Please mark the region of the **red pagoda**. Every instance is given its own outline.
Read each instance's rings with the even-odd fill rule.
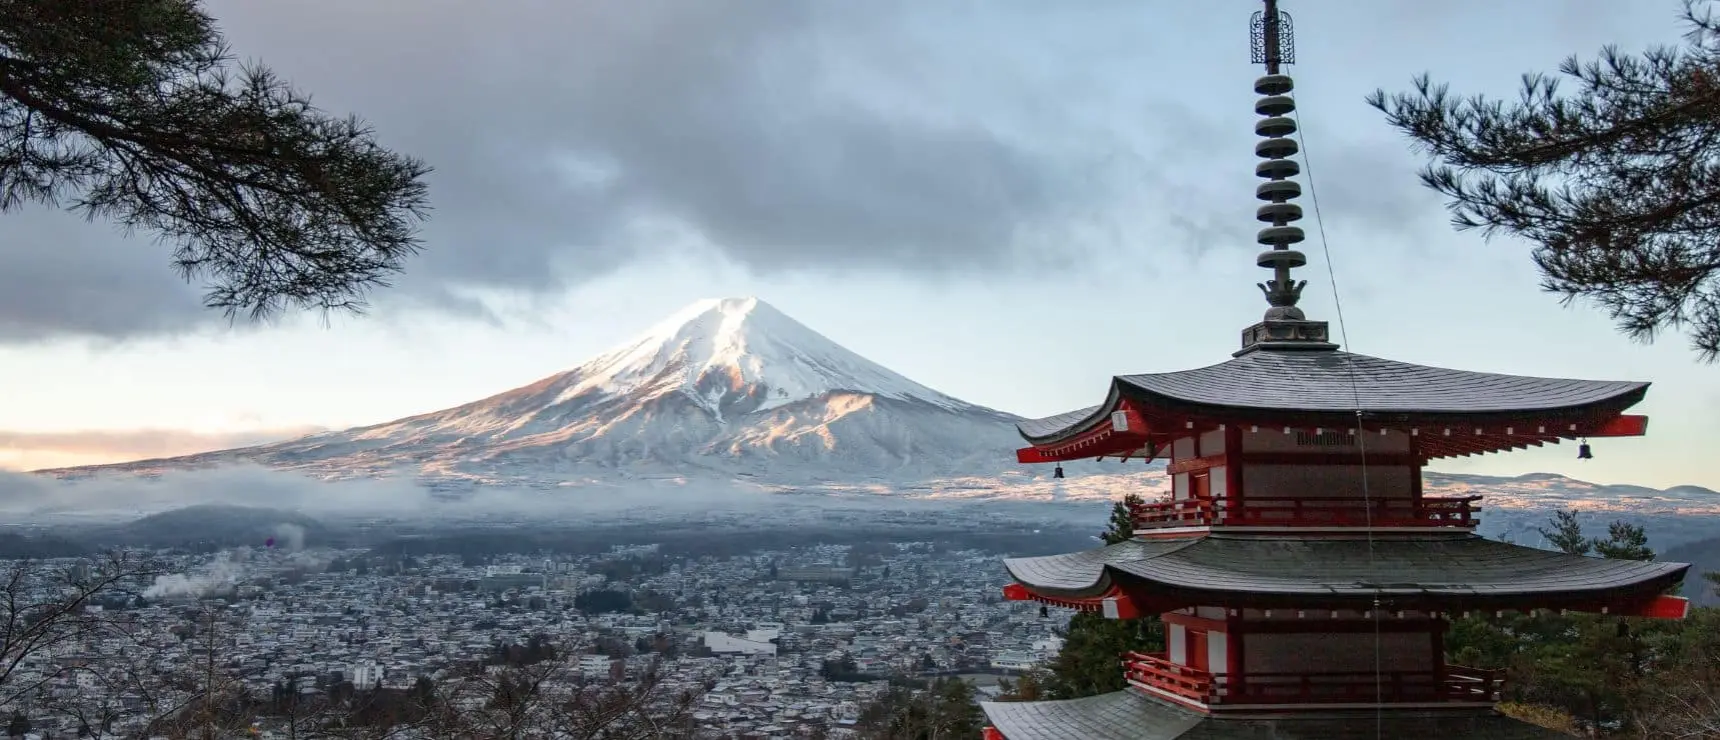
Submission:
[[[1523,377],[1421,366],[1344,352],[1330,341],[1327,322],[1308,319],[1296,305],[1305,282],[1292,280],[1291,269],[1303,266],[1301,216],[1291,78],[1278,69],[1291,61],[1287,17],[1269,0],[1254,18],[1254,57],[1268,72],[1255,82],[1260,186],[1258,264],[1274,272],[1261,286],[1269,306],[1262,321],[1242,330],[1240,351],[1221,364],[1179,372],[1116,376],[1100,405],[1020,424],[1022,463],[1054,463],[1085,458],[1166,459],[1173,486],[1168,499],[1136,508],[1134,539],[1083,553],[1005,560],[1013,580],[1005,596],[1128,619],[1157,613],[1164,624],[1166,653],[1121,655],[1129,688],[1109,694],[1064,701],[984,703],[987,740],[1441,737],[1509,740],[1563,736],[1496,714],[1502,675],[1448,664],[1442,642],[1451,618],[1468,614],[1550,610],[1683,618],[1687,604],[1666,593],[1683,579],[1688,564],[1596,559],[1490,541],[1475,535],[1479,497],[1424,497],[1421,470],[1430,460],[1525,448],[1563,440],[1643,435],[1648,419],[1623,413],[1644,398],[1649,384]]]

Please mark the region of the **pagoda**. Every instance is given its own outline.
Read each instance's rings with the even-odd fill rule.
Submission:
[[[1267,72],[1256,80],[1258,206],[1260,265],[1273,273],[1261,286],[1269,306],[1262,320],[1242,330],[1240,349],[1224,362],[1199,369],[1113,377],[1100,405],[1018,424],[1030,446],[1017,451],[1021,463],[1059,463],[1078,459],[1165,460],[1173,484],[1167,498],[1134,508],[1134,538],[1087,552],[1004,561],[1013,579],[1004,596],[1127,619],[1158,613],[1164,629],[1165,653],[1120,655],[1128,687],[1113,693],[1066,701],[984,702],[987,740],[1301,738],[1554,738],[1562,735],[1497,714],[1502,674],[1447,664],[1442,638],[1454,616],[1547,610],[1682,619],[1688,603],[1667,593],[1684,578],[1688,564],[1586,558],[1484,539],[1476,535],[1479,496],[1425,497],[1421,469],[1432,460],[1512,450],[1569,440],[1596,438],[1644,435],[1648,419],[1623,413],[1646,396],[1648,383],[1535,378],[1429,367],[1345,352],[1332,342],[1326,322],[1308,318],[1297,305],[1303,286],[1290,272],[1308,260],[1291,246],[1302,241],[1299,175],[1292,80],[1279,67],[1292,61],[1288,17],[1267,0],[1253,22],[1254,58]]]

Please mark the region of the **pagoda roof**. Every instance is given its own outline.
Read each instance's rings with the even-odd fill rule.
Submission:
[[[1397,421],[1452,422],[1477,419],[1534,416],[1545,420],[1613,416],[1643,399],[1648,382],[1580,380],[1532,377],[1438,368],[1339,351],[1299,350],[1262,350],[1249,352],[1219,364],[1177,372],[1115,376],[1104,404],[1017,424],[1021,435],[1034,444],[1052,443],[1085,430],[1107,418],[1126,398],[1152,411],[1243,421],[1276,419],[1288,415],[1326,415],[1352,421],[1358,408],[1369,414],[1397,417]]]
[[[1438,710],[1332,711],[1276,717],[1230,718],[1194,712],[1128,690],[1071,700],[1031,702],[981,702],[981,706],[992,725],[1008,740],[1249,740],[1269,737],[1275,740],[1372,740],[1376,738],[1438,737],[1455,739],[1484,738],[1491,740],[1551,740],[1568,736],[1486,710]]]
[[[1492,541],[1469,534],[1442,533],[1368,539],[1209,534],[1192,538],[1134,539],[1097,549],[1068,554],[1004,560],[1011,577],[1035,593],[1058,598],[1092,598],[1119,587],[1143,608],[1179,608],[1190,605],[1321,608],[1330,605],[1354,605],[1365,609],[1378,597],[1389,609],[1478,610],[1531,607],[1589,609],[1623,600],[1648,600],[1681,579],[1689,564],[1591,558]]]

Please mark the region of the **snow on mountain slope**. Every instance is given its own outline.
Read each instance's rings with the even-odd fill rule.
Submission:
[[[1019,445],[1012,415],[969,404],[915,382],[850,351],[755,298],[700,301],[627,343],[567,372],[469,404],[373,426],[320,434],[280,444],[108,467],[143,472],[245,461],[332,477],[399,475],[497,482],[572,482],[630,478],[735,478],[790,485],[832,481],[899,481],[1002,472],[1014,466],[1012,450]]]
[[[629,345],[608,353],[579,368],[580,380],[555,400],[567,401],[594,389],[611,395],[654,396],[678,391],[691,396],[720,419],[728,409],[742,413],[763,411],[836,391],[848,391],[907,401],[921,401],[958,412],[971,406],[919,384],[855,354],[756,298],[701,300],[661,322]],[[762,389],[762,398],[747,394]]]

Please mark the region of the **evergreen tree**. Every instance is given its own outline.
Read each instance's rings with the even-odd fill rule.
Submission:
[[[984,723],[983,714],[974,700],[973,686],[958,678],[943,678],[933,682],[928,688],[918,691],[895,684],[876,700],[862,710],[858,723],[862,736],[871,740],[948,740],[977,737]]]
[[[995,701],[1012,702],[1016,701],[1023,702],[1038,701],[1049,697],[1046,690],[1047,674],[1039,670],[1028,670],[1013,680],[999,679],[999,693],[996,697]]]
[[[384,285],[420,247],[416,226],[426,213],[425,164],[382,148],[359,119],[329,116],[261,64],[235,65],[216,25],[197,0],[55,0],[0,3],[0,152],[0,212],[31,202],[57,206],[153,233],[175,247],[173,260],[185,277],[209,280],[208,306],[259,316],[286,307],[357,309],[369,287]]]
[[[1663,329],[1686,329],[1695,350],[1708,362],[1720,357],[1720,194],[1720,23],[1712,18],[1710,0],[1687,0],[1683,17],[1689,30],[1683,47],[1659,47],[1635,57],[1608,46],[1594,62],[1567,57],[1559,71],[1576,89],[1561,95],[1557,78],[1541,74],[1525,75],[1520,100],[1509,104],[1496,99],[1458,96],[1422,75],[1411,93],[1390,96],[1377,90],[1367,100],[1435,161],[1420,175],[1424,184],[1448,198],[1455,227],[1516,236],[1530,242],[1546,290],[1595,302],[1631,337],[1647,340]]]
[[[1565,553],[1575,555],[1588,555],[1594,544],[1583,534],[1581,526],[1573,512],[1566,510],[1556,511],[1550,522],[1552,528],[1538,527],[1538,531],[1556,548]]]
[[[1053,698],[1064,699],[1078,698],[1120,690],[1126,686],[1122,663],[1124,652],[1156,653],[1165,650],[1157,616],[1148,616],[1132,620],[1108,619],[1095,612],[1080,612],[1073,617],[1065,634],[1065,645],[1051,664],[1046,689]]]
[[[1099,536],[1107,545],[1116,544],[1131,539],[1134,531],[1133,509],[1144,504],[1144,500],[1139,494],[1129,493],[1124,496],[1122,500],[1114,502],[1107,523],[1107,529]]]
[[[1655,553],[1647,545],[1646,533],[1640,525],[1633,525],[1623,521],[1616,521],[1609,525],[1607,539],[1592,539],[1593,550],[1602,557],[1608,559],[1650,561],[1655,560]]]
[[[1508,700],[1542,708],[1535,711],[1566,717],[1573,724],[1589,728],[1624,726],[1645,716],[1642,708],[1654,707],[1665,687],[1657,686],[1652,674],[1666,661],[1665,644],[1685,628],[1683,623],[1580,613],[1481,616],[1454,620],[1445,642],[1451,664],[1509,670]],[[1614,521],[1605,539],[1585,537],[1572,512],[1558,511],[1541,532],[1559,549],[1573,555],[1595,554],[1608,559],[1653,560],[1642,527]]]

